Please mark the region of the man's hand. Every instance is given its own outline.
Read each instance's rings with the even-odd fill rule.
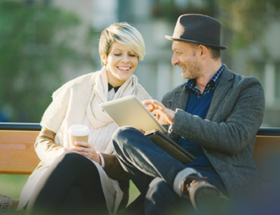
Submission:
[[[161,103],[156,100],[147,100],[142,102],[142,104],[146,106],[147,110],[155,114],[156,115],[155,117],[159,122],[159,123],[163,125],[172,124],[174,123],[175,113],[173,110],[167,108]]]
[[[76,141],[74,147],[71,147],[72,150],[92,160],[100,164],[101,166],[101,160],[99,155],[96,151],[93,146],[86,142],[82,142]]]

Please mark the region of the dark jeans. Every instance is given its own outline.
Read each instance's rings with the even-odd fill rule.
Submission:
[[[71,215],[82,214],[80,215],[89,214],[108,214],[105,198],[102,189],[98,171],[95,165],[88,159],[83,156],[76,153],[65,153],[56,159],[41,178],[32,195],[27,206],[27,214],[42,215],[48,214]]]
[[[130,177],[141,193],[143,202],[144,200],[144,213],[148,215],[163,214],[186,214],[187,212],[190,214],[195,213],[189,199],[180,197],[173,191],[173,182],[177,174],[182,170],[188,167],[170,156],[164,151],[152,143],[150,139],[142,134],[140,131],[130,127],[122,127],[115,132],[113,136],[113,142],[119,159],[123,167],[128,173]],[[207,177],[205,180],[219,188],[222,192],[226,193],[223,183],[220,177],[212,167],[191,167],[200,173],[203,177]],[[132,208],[128,207],[128,211]]]

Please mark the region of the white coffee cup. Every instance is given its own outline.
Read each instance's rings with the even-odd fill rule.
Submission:
[[[70,144],[71,146],[75,146],[75,141],[88,142],[88,139],[90,131],[88,127],[85,125],[80,124],[76,124],[69,127],[68,132],[70,140]]]

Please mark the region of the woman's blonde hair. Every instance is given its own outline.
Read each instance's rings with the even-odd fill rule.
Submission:
[[[121,23],[116,23],[111,25],[107,28],[102,31],[99,42],[99,52],[100,56],[104,56],[107,58],[111,49],[112,44],[116,41],[124,45],[128,45],[131,49],[137,56],[139,60],[143,60],[145,53],[145,44],[141,34],[140,33],[136,28],[132,26],[125,22],[119,22]],[[104,62],[103,61],[101,57],[101,63],[105,66]]]

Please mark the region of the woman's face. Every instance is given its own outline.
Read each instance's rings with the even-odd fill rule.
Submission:
[[[136,54],[127,46],[117,42],[114,42],[111,47],[111,49],[108,55],[107,60],[104,56],[103,58],[107,61],[106,71],[107,71],[108,82],[114,87],[122,85],[134,72],[138,64],[138,58]]]

